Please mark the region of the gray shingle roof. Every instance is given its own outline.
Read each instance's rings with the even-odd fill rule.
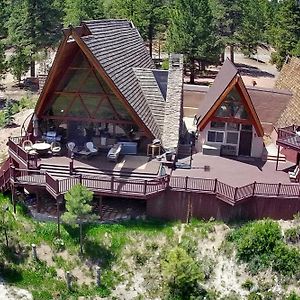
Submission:
[[[164,122],[165,100],[161,90],[158,85],[155,77],[154,70],[148,69],[135,68],[134,71],[141,87],[145,98],[157,123],[162,133]]]
[[[153,113],[150,106],[144,96],[143,91],[135,74],[133,68],[145,68],[154,69],[154,64],[136,28],[133,27],[132,23],[126,20],[97,20],[93,21],[84,21],[83,24],[90,30],[91,35],[80,37],[84,42],[104,69],[107,74],[112,80],[134,110],[143,122],[156,138],[160,138],[162,133]]]

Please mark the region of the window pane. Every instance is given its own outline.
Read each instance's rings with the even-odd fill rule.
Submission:
[[[242,125],[242,130],[247,131],[252,131],[252,125]]]
[[[217,132],[216,135],[216,142],[221,142],[222,143],[223,142],[223,138],[224,134],[223,132]]]
[[[82,103],[79,97],[77,97],[73,103],[70,109],[67,113],[68,116],[79,117],[87,117],[89,116],[88,113]]]
[[[225,129],[225,124],[224,122],[220,122],[212,121],[211,124],[211,128],[224,129]]]
[[[80,89],[81,92],[92,93],[100,93],[104,91],[102,87],[96,77],[94,73],[92,72],[91,71],[84,83]]]
[[[238,142],[238,133],[236,132],[228,132],[227,135],[227,140],[226,142],[230,144],[237,144]]]
[[[62,116],[64,115],[66,110],[69,106],[70,104],[73,100],[74,96],[57,95],[51,105],[51,106],[46,113],[46,114],[56,116]]]
[[[215,140],[216,132],[210,131],[208,131],[208,136],[207,140],[210,142],[215,142]]]
[[[227,130],[232,131],[239,131],[239,124],[237,123],[227,123]]]
[[[116,97],[112,95],[110,95],[109,98],[110,101],[113,106],[121,119],[126,120],[132,120],[132,119],[127,110],[124,106],[122,102]]]

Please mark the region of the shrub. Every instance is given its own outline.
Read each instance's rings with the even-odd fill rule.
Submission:
[[[162,272],[169,291],[169,298],[182,299],[200,299],[205,294],[204,290],[200,287],[199,282],[204,280],[205,276],[199,263],[190,256],[188,254],[185,250],[179,247],[177,247],[168,252],[164,261],[162,261]]]
[[[300,251],[297,249],[293,247],[289,247],[283,243],[279,243],[275,249],[274,254],[274,258],[273,269],[278,272],[284,275],[300,275],[300,268],[299,264],[300,260]]]
[[[261,295],[254,292],[252,292],[248,295],[247,299],[250,300],[261,300],[263,299]]]
[[[294,292],[293,292],[288,296],[287,295],[286,300],[300,300],[300,296],[298,295]]]
[[[300,242],[300,226],[297,226],[299,227],[287,229],[285,232],[285,237],[286,241],[294,244]]]
[[[249,262],[253,259],[258,257],[263,262],[267,262],[272,256],[272,254],[278,242],[282,241],[281,231],[280,227],[278,223],[270,220],[259,221],[250,223],[242,227],[234,232],[229,236],[229,240],[235,242],[237,249],[237,254],[239,258],[244,261]]]
[[[254,284],[250,279],[247,279],[242,285],[243,288],[249,291],[253,288]]]

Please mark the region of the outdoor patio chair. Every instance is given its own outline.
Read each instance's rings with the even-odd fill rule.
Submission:
[[[29,140],[25,140],[22,144],[22,148],[28,153],[32,155],[34,155],[38,154],[34,148],[33,150],[33,143]]]
[[[55,155],[59,155],[61,151],[61,144],[58,142],[53,142],[51,143],[51,147],[50,149],[52,154]]]
[[[88,151],[90,151],[90,152],[92,155],[97,153],[98,151],[98,150],[93,143],[94,142],[87,142],[85,146]]]
[[[24,142],[23,140],[22,147],[26,152],[28,152],[33,149],[33,147],[32,149],[33,143],[29,140],[25,140]]]
[[[117,161],[122,149],[122,144],[115,144],[109,151],[107,155],[107,159],[110,161],[112,161],[117,162]]]
[[[299,181],[300,170],[298,165],[296,166],[294,171],[289,172],[289,177],[291,181]]]

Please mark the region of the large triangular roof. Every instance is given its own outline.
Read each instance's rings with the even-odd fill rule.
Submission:
[[[145,96],[134,70],[135,68],[154,69],[154,64],[136,28],[128,20],[97,20],[82,22],[80,27],[64,29],[65,37],[60,46],[44,87],[40,96],[36,110],[38,116],[43,110],[46,104],[48,94],[55,85],[64,72],[64,65],[71,60],[75,47],[79,47],[93,66],[114,92],[123,102],[129,109],[133,118],[145,131],[149,136],[161,138],[162,131],[159,125],[160,121],[152,110],[148,100]]]
[[[199,107],[197,117],[198,117],[197,126],[202,131],[225,99],[228,94],[234,87],[238,87],[243,101],[258,135],[262,137],[264,133],[263,128],[256,112],[253,104],[248,92],[240,75],[237,69],[231,61],[228,58],[224,63],[215,80],[213,84],[208,91],[206,95],[204,100]]]

